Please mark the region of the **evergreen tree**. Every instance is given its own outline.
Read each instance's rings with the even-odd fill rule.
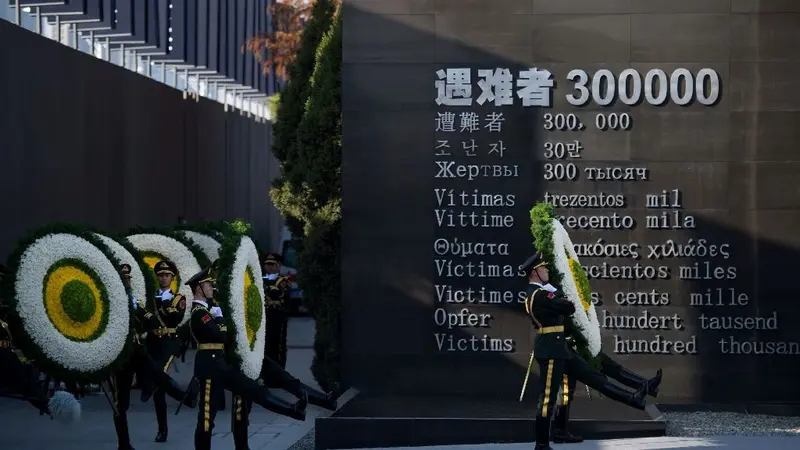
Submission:
[[[287,84],[281,94],[277,108],[280,114],[273,125],[272,144],[273,155],[281,162],[282,168],[281,175],[273,184],[273,188],[270,192],[274,204],[287,220],[287,225],[294,236],[301,236],[304,211],[296,203],[296,197],[304,195],[301,185],[289,183],[285,174],[300,170],[297,155],[297,132],[306,108],[306,103],[310,90],[310,79],[313,73],[316,57],[316,51],[324,34],[329,28],[337,4],[337,0],[315,0],[309,18],[302,35],[300,46],[295,59],[288,69],[289,76]]]
[[[341,7],[336,12],[329,30],[323,38],[317,51],[316,64],[311,80],[311,90],[306,107],[306,112],[298,129],[298,170],[286,174],[291,183],[303,184],[303,196],[295,199],[303,204],[306,237],[298,258],[298,281],[303,287],[316,321],[315,356],[311,371],[320,385],[328,389],[340,376],[339,363],[340,359],[341,255],[341,162],[342,142],[341,85],[342,38]]]

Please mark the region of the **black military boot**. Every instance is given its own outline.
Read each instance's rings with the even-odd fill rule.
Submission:
[[[338,383],[334,385],[334,389],[327,393],[323,393],[317,390],[307,386],[304,386],[306,394],[308,398],[308,402],[313,405],[318,406],[331,411],[336,411],[338,408],[338,399],[343,393],[340,388]]]
[[[662,369],[658,370],[656,375],[652,378],[646,379],[635,373],[628,370],[621,366],[619,372],[615,378],[618,381],[628,387],[639,389],[642,385],[646,385],[648,390],[648,394],[654,398],[658,396],[659,388],[662,377]]]
[[[118,441],[118,450],[135,450],[133,446],[130,443],[129,432],[128,428],[127,417],[116,415],[114,417],[114,424],[117,435]]]
[[[579,443],[585,441],[582,437],[571,434],[567,429],[569,413],[569,405],[558,407],[553,422],[553,429],[551,435],[552,442],[557,443]]]
[[[613,400],[643,411],[646,406],[646,397],[648,393],[647,384],[642,384],[638,390],[633,392],[622,388],[608,381],[607,381],[597,390],[603,395]]]
[[[156,415],[158,426],[158,430],[157,434],[155,438],[155,442],[162,443],[166,442],[168,438],[167,415],[166,407],[162,408],[156,408]]]
[[[536,419],[535,431],[536,433],[536,441],[535,450],[553,450],[549,444],[550,438],[549,434],[550,428],[550,418],[537,416]]]

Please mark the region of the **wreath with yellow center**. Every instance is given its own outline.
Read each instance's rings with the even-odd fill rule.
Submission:
[[[259,378],[264,357],[266,334],[265,296],[263,287],[260,260],[255,244],[249,236],[233,233],[226,236],[221,246],[217,277],[218,301],[223,311],[227,323],[229,347],[234,350],[230,353],[232,362],[240,368],[245,375],[253,379]]]
[[[9,270],[2,284],[3,297],[10,302],[10,320],[15,344],[45,372],[66,380],[102,381],[127,361],[132,340],[129,302],[120,273],[120,261],[99,236],[82,228],[69,225],[53,225],[39,230],[21,241],[9,260]]]
[[[201,271],[203,267],[208,267],[211,263],[202,250],[192,241],[179,232],[170,230],[138,229],[133,231],[127,236],[127,240],[139,253],[143,261],[152,273],[155,266],[160,260],[170,260],[175,264],[178,272],[174,278],[170,287],[172,291],[182,294],[188,301],[194,297],[191,288],[181,281]],[[191,308],[186,308],[182,324],[187,322],[191,313]],[[146,304],[153,306],[154,298],[148,298]]]
[[[566,325],[570,331],[570,337],[575,351],[592,365],[596,365],[596,358],[601,350],[600,327],[596,311],[591,299],[591,289],[588,279],[577,255],[570,237],[563,225],[555,218],[554,209],[549,203],[538,203],[529,211],[532,223],[531,228],[536,248],[542,253],[543,259],[549,263],[550,283],[562,290],[566,298],[575,305],[576,311],[568,320]]]

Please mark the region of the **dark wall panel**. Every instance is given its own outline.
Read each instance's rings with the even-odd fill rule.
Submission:
[[[0,231],[0,258],[9,255],[17,239],[34,228],[57,221],[77,222],[119,231],[137,225],[170,225],[181,215],[190,220],[240,218],[251,221],[266,243],[276,238],[280,230],[274,223],[276,213],[267,194],[277,165],[269,150],[269,126],[224,110],[221,104],[202,98],[199,102],[183,100],[179,91],[0,20],[0,44],[0,56],[4,61],[15,61],[13,70],[0,70],[0,84],[18,88],[0,90],[0,100],[6,120],[0,121],[0,189],[9,194],[2,198],[5,214],[16,219],[3,221]],[[254,173],[249,161],[263,161]],[[60,76],[52,78],[52,67],[58,67]],[[41,57],[27,58],[31,51]]]
[[[208,67],[209,37],[210,22],[209,17],[209,0],[199,0],[197,6],[197,57],[196,66],[200,68]]]
[[[450,303],[437,299],[436,287],[520,292],[526,284],[515,272],[496,277],[439,274],[434,261],[517,266],[533,251],[528,212],[535,201],[558,195],[557,214],[563,218],[590,278],[605,354],[649,378],[661,366],[665,371],[658,402],[675,403],[799,402],[800,394],[782,389],[800,376],[800,329],[792,324],[798,313],[794,263],[800,255],[800,195],[794,187],[800,172],[800,103],[799,54],[800,16],[790,2],[725,1],[661,2],[535,0],[470,2],[462,0],[414,1],[345,0],[342,82],[344,132],[343,191],[343,374],[363,392],[432,396],[462,395],[516,399],[535,335],[518,296],[506,304]],[[652,70],[663,70],[668,77],[683,68],[694,78],[705,68],[718,73],[723,94],[715,104],[623,104],[572,106],[566,101],[574,86],[566,74],[580,68],[591,77],[604,68],[616,76],[630,67],[643,76]],[[553,103],[544,107],[522,107],[515,83],[513,105],[478,104],[480,69],[509,69],[516,83],[520,69],[535,67],[550,71],[554,79]],[[465,213],[511,214],[515,223],[511,228],[451,227],[436,224],[436,189],[515,195],[516,206],[453,207]],[[472,105],[437,105],[437,71],[464,69],[470,76]],[[436,160],[466,165],[518,165],[517,177],[481,173],[474,179],[437,177]],[[436,240],[507,244],[508,255],[436,255]],[[486,327],[437,325],[438,315],[464,310],[492,316]],[[548,119],[561,120],[573,113],[586,127],[579,131],[545,129]],[[628,131],[601,131],[595,121],[613,115],[632,120]],[[471,348],[471,339],[485,336],[514,344],[489,351]],[[547,143],[583,144],[581,153],[548,155]],[[612,167],[618,176],[633,168],[646,170],[646,178],[589,177]],[[501,133],[487,132],[485,119],[495,113],[505,114]],[[646,199],[675,190],[681,195],[662,206]],[[616,200],[594,209],[584,202],[601,193]],[[488,153],[495,141],[504,140],[506,155]],[[456,130],[435,129],[451,113]],[[435,155],[441,141],[449,141],[451,155]],[[474,138],[479,147],[474,157],[463,150]],[[627,227],[611,223],[612,216],[632,219]],[[471,131],[469,119],[476,113],[482,128]],[[451,338],[467,348],[450,347]],[[623,247],[637,253],[614,253]]]
[[[220,44],[220,0],[208,0],[209,6],[209,17],[208,40],[208,60],[206,65],[209,69],[216,70],[219,66]]]

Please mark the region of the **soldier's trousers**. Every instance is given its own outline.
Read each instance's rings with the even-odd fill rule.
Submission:
[[[161,368],[162,372],[166,373],[181,349],[181,341],[176,337],[164,336],[166,337],[148,336],[147,345],[148,352],[157,366]],[[167,432],[168,427],[167,412],[166,394],[163,389],[156,388],[153,392],[152,398],[156,415],[157,423],[159,432]]]
[[[562,431],[566,430],[568,419],[569,421],[570,401],[574,395],[578,381],[592,388],[614,400],[630,405],[628,397],[613,386],[609,384],[608,377],[626,386],[635,389],[640,389],[647,380],[642,377],[631,372],[602,352],[598,356],[601,364],[599,372],[592,369],[583,359],[576,355],[567,363],[563,377],[562,384],[563,392],[567,394],[562,396],[555,418],[554,424],[555,428]]]
[[[195,359],[195,376],[200,382],[201,387],[197,426],[195,433],[195,450],[211,450],[211,437],[221,394],[226,390],[232,391],[242,404],[241,397],[245,398],[269,410],[292,418],[296,413],[291,405],[283,400],[270,394],[268,389],[260,385],[254,380],[247,378],[241,371],[226,363],[224,359],[224,352],[212,350],[199,350]],[[246,442],[237,442],[237,448],[247,448],[239,447]],[[233,415],[237,414],[234,408]]]
[[[114,417],[114,422],[120,450],[130,447],[127,417],[127,412],[130,406],[130,392],[134,375],[141,380],[145,379],[153,383],[155,387],[161,390],[174,399],[187,403],[191,403],[185,391],[167,374],[161,368],[149,355],[143,345],[135,344],[133,350],[132,356],[122,369],[113,376],[113,384],[114,390],[112,394],[115,405],[116,413]]]
[[[21,396],[38,410],[43,413],[47,412],[48,400],[47,393],[43,385],[39,384],[39,372],[33,365],[22,362],[14,351],[9,348],[0,349],[0,382],[0,386],[14,394]]]
[[[267,386],[284,390],[298,398],[302,397],[304,392],[307,396],[310,404],[333,410],[337,409],[335,399],[331,399],[324,393],[305,384],[293,376],[270,358],[265,356],[261,373],[261,378]],[[248,427],[249,423],[248,417],[252,407],[252,402],[239,396],[235,396],[233,401],[232,426],[234,441],[237,446],[235,450],[247,450]],[[243,446],[239,446],[238,441],[245,442]]]
[[[268,308],[266,314],[266,332],[265,355],[277,363],[282,368],[286,367],[288,319],[288,313],[278,308]]]

